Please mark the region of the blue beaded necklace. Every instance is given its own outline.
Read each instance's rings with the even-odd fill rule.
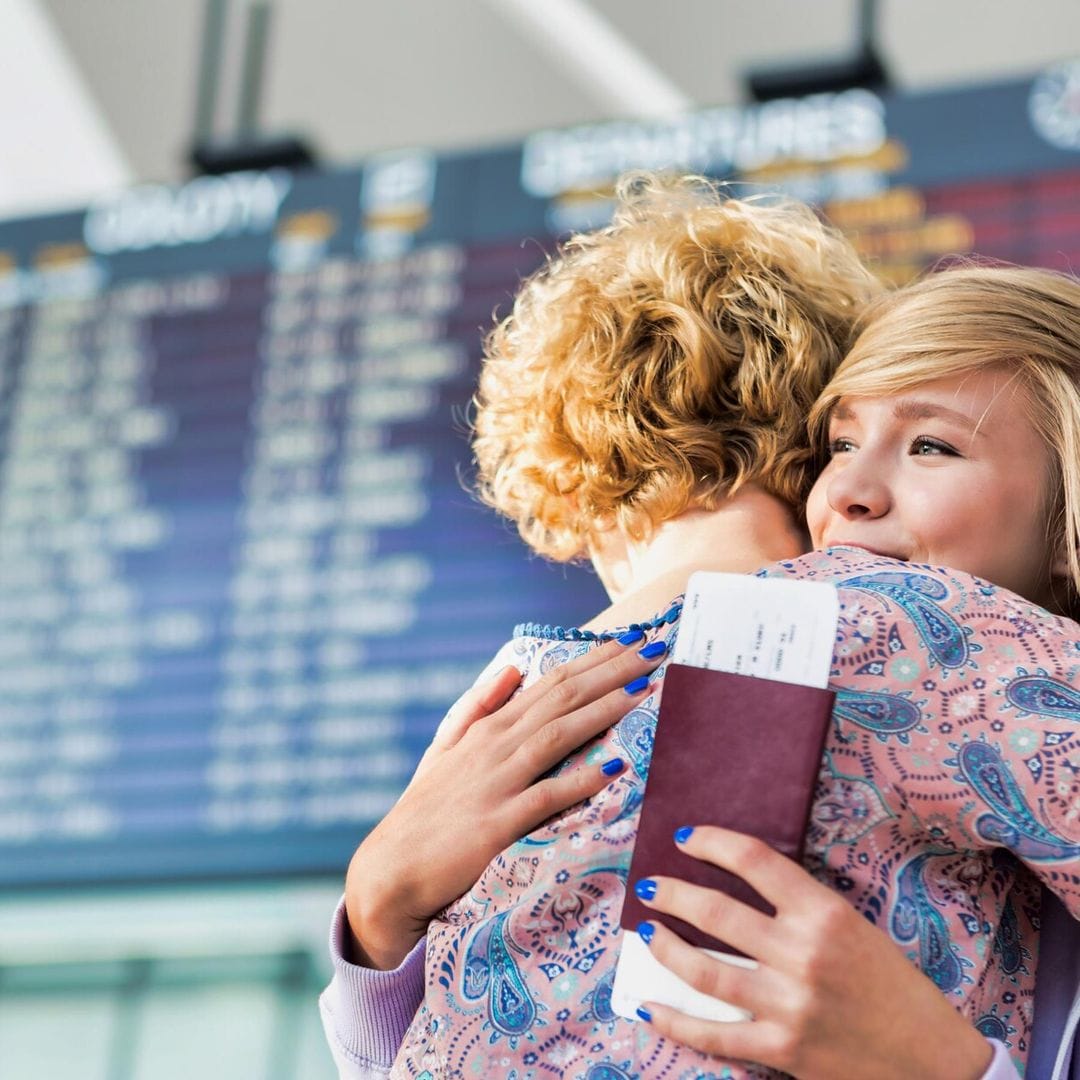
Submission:
[[[682,599],[678,598],[667,611],[650,620],[606,631],[598,632],[571,627],[529,622],[518,624],[514,629],[513,637],[531,637],[549,640],[570,641],[604,642],[615,639],[629,631],[648,631],[676,622],[681,614],[682,606]]]

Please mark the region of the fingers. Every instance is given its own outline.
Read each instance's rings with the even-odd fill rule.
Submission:
[[[487,716],[505,704],[520,684],[522,675],[516,667],[508,664],[491,678],[475,685],[463,694],[451,707],[437,729],[432,745],[442,750],[455,744],[475,721]]]
[[[662,642],[653,642],[646,646],[644,634],[638,631],[591,649],[582,656],[565,664],[560,664],[533,685],[524,690],[497,714],[505,723],[514,726],[517,738],[521,739],[554,717],[564,716],[612,689],[626,685],[656,669],[664,657],[665,648]]]
[[[547,819],[597,794],[626,771],[626,763],[622,758],[614,757],[603,763],[571,770],[552,778],[530,785],[515,801],[515,836],[525,835]]]
[[[485,720],[485,728],[475,725],[475,738],[498,734],[509,748],[514,774],[521,783],[532,782],[576,749],[620,720],[649,690],[648,676],[664,661],[667,647],[661,640],[642,647],[638,638],[631,647],[614,640],[592,651],[601,655],[590,667],[582,671],[577,660],[557,668],[533,686],[527,688]]]
[[[786,1072],[796,1072],[805,1035],[802,1027],[784,1015],[791,993],[782,976],[764,965],[753,968],[741,967],[717,959],[683,941],[660,923],[654,921],[647,924],[650,949],[659,961],[695,989],[750,1013],[752,1019],[721,1022],[697,1018],[658,1003],[647,1002],[638,1014],[662,1034],[691,1047],[726,1060],[746,1060],[768,1065]]]
[[[680,1012],[667,1006],[647,1001],[642,1008],[648,1016],[648,1022],[658,1033],[679,1043],[726,1060],[738,1060],[768,1063],[773,1059],[777,1033],[773,1025],[764,1021],[739,1021],[727,1023],[703,1020]]]
[[[620,646],[614,641],[603,646],[604,660],[588,669],[572,671],[572,665],[561,666],[534,687],[541,692],[529,698],[526,708],[514,725],[515,735],[520,740],[527,739],[553,722],[568,720],[577,712],[598,706],[605,695],[614,694],[613,699],[599,708],[606,716],[615,711],[607,726],[624,715],[649,687],[645,680],[666,658],[666,647],[661,640],[648,645]],[[572,722],[587,729],[594,715],[590,714],[573,718]],[[591,737],[601,726],[572,744],[571,748]],[[553,733],[548,733],[547,738],[557,738]]]
[[[538,706],[542,709],[541,715],[548,717],[571,711],[574,705],[560,706],[561,695],[567,695],[568,704],[581,692],[583,685],[574,681],[598,669],[607,670],[607,665],[616,664],[618,672],[623,673],[631,663],[642,643],[637,642],[637,648],[632,648],[614,639],[590,650],[568,663],[559,665],[526,689],[492,715],[492,723],[517,727],[525,716]],[[605,690],[616,684],[612,680],[621,676],[610,672]],[[648,669],[638,664],[636,674]],[[628,675],[624,681],[630,682],[637,675]],[[569,690],[559,689],[568,684],[572,684]]]
[[[751,961],[729,963],[715,958],[704,950],[690,945],[656,919],[640,925],[638,932],[658,961],[689,985],[706,995],[747,1011],[756,1016],[767,1010],[780,989],[772,969],[747,966]]]
[[[555,668],[521,693],[512,704],[518,707],[516,719],[543,698],[554,688],[580,674],[587,672],[627,653],[627,646],[621,644],[616,639],[585,651],[583,655]]]
[[[504,704],[521,683],[522,674],[514,665],[508,665],[490,679],[474,687],[468,696],[472,695],[471,708],[471,719],[477,719],[494,711]]]
[[[742,952],[766,963],[771,963],[782,949],[774,919],[717,890],[695,885],[674,878],[656,877],[634,883],[635,894],[647,907],[672,915],[725,942]]]
[[[679,846],[686,854],[727,870],[745,881],[780,913],[797,909],[812,909],[836,895],[817,881],[802,867],[757,838],[715,826],[703,826],[691,829]]]
[[[572,711],[564,711],[558,702],[564,699],[560,696],[553,702],[546,702],[540,707],[556,711],[555,715],[538,722],[533,718],[524,719],[522,727],[534,729],[512,753],[512,762],[521,780],[531,780],[542,775],[578,748],[612,727],[637,703],[649,694],[647,683],[630,693],[622,686]]]

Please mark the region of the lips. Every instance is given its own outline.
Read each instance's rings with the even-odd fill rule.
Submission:
[[[894,559],[901,561],[905,561],[904,556],[875,547],[864,542],[847,539],[839,539],[837,540],[830,540],[825,546],[832,548],[840,547],[849,548],[855,548],[877,556]]]

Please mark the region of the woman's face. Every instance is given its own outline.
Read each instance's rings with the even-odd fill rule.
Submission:
[[[1045,606],[1051,599],[1047,528],[1050,455],[1030,420],[1030,395],[1003,370],[991,369],[980,373],[931,381],[895,395],[842,398],[832,412],[829,429],[830,461],[812,489],[806,512],[814,547],[854,546],[903,560],[947,566],[979,576]]]

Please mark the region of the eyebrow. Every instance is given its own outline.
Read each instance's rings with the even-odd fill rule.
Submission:
[[[917,399],[903,398],[894,405],[893,414],[897,419],[904,420],[945,419],[971,430],[974,435],[982,435],[981,425],[963,412],[935,403]],[[830,418],[843,421],[855,419],[854,411],[848,406],[839,403],[833,408]]]

